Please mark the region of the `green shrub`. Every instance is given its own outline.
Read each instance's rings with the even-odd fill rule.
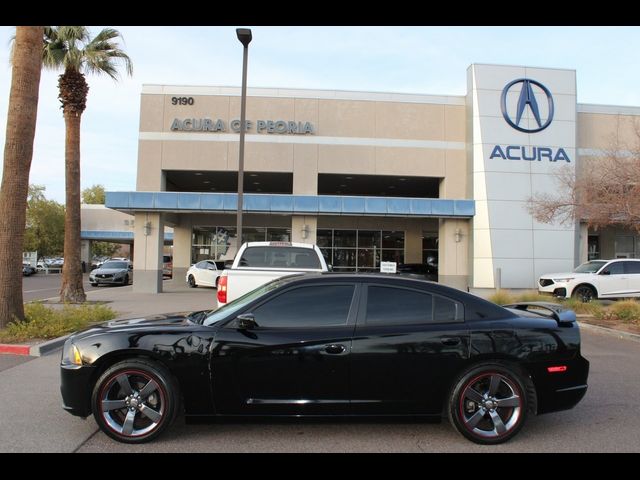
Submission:
[[[116,317],[116,312],[104,305],[65,305],[61,310],[48,307],[40,303],[25,304],[25,321],[10,322],[6,329],[0,331],[0,341],[19,342],[35,338],[42,339],[56,338],[83,328],[93,323],[106,321]]]
[[[584,314],[591,315],[596,317],[601,318],[605,310],[603,306],[600,302],[596,301],[592,301],[586,303],[574,298],[569,298],[561,302],[563,306],[572,310],[578,314]]]
[[[640,322],[640,302],[633,300],[616,301],[609,309],[610,317],[616,318],[625,322],[634,323]]]
[[[505,290],[499,290],[487,298],[491,302],[500,305],[510,304],[515,302],[513,295],[509,292]]]
[[[529,291],[523,292],[516,295],[516,302],[549,302],[553,303],[558,301],[553,297],[549,295],[541,295],[536,291],[533,290]]]

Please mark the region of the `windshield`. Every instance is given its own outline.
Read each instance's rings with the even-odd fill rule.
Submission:
[[[595,273],[603,266],[608,262],[606,261],[589,261],[577,267],[574,271],[576,273]]]
[[[128,267],[128,263],[124,262],[112,261],[110,262],[105,262],[102,266],[101,268],[106,269],[127,269]]]
[[[240,310],[257,298],[278,287],[282,284],[282,279],[276,279],[251,291],[231,302],[213,311],[203,319],[203,325],[210,326]]]

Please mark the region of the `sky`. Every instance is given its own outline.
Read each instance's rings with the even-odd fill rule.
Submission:
[[[577,101],[583,103],[640,106],[640,27],[345,27],[280,27],[237,25],[252,29],[253,39],[249,47],[248,86],[366,91],[442,95],[466,95],[466,69],[472,62],[572,69],[577,70]],[[135,190],[137,161],[140,96],[142,84],[240,86],[242,73],[242,46],[236,37],[235,26],[199,27],[110,26],[120,31],[124,40],[122,47],[132,59],[134,70],[133,77],[126,76],[123,68],[120,81],[115,82],[108,77],[86,76],[90,87],[81,129],[81,189],[102,183],[109,192]],[[58,98],[57,77],[62,72],[44,71],[41,80],[33,161],[30,173],[30,183],[44,185],[46,197],[64,203],[64,124]],[[10,40],[15,32],[15,27],[0,27],[0,143],[4,145],[11,72],[9,57]],[[89,27],[94,36],[104,27]]]

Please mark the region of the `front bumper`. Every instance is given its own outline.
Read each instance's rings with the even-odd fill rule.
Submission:
[[[122,284],[124,281],[124,277],[115,277],[105,278],[89,277],[90,283],[105,284]]]
[[[542,294],[549,294],[561,298],[570,298],[572,289],[567,282],[554,282],[548,279],[544,279],[553,283],[543,286],[538,281],[538,292]]]
[[[60,388],[61,392],[63,409],[76,416],[85,418],[91,414],[91,382],[95,368],[90,366],[60,365],[61,377],[61,384]]]

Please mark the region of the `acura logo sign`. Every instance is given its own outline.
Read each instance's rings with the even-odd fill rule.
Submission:
[[[508,124],[519,131],[527,133],[533,133],[541,131],[548,127],[552,121],[554,113],[554,105],[553,98],[550,92],[544,85],[539,82],[534,80],[521,78],[508,83],[503,89],[501,97],[501,108],[503,116]],[[507,109],[507,96],[510,90],[515,86],[521,84],[521,88],[515,112],[510,112]],[[537,126],[533,128],[526,128],[520,125],[522,123],[524,111],[529,109]],[[544,101],[545,95],[548,106],[547,118],[543,121],[541,117],[538,101]],[[515,113],[515,120],[510,114]]]

